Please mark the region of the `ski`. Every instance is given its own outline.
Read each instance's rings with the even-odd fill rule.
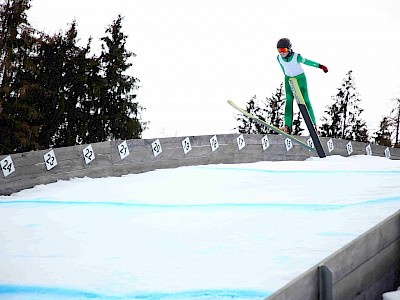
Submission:
[[[298,84],[296,78],[289,78],[289,83],[291,87],[294,97],[295,98],[307,127],[319,157],[322,158],[326,157],[326,155],[324,151],[313,124],[309,114],[303,97]]]
[[[236,105],[233,101],[229,100],[227,102],[234,108],[243,114],[257,122],[263,125],[288,138],[294,142],[298,144],[311,151],[316,151],[316,149],[310,146],[306,143],[297,138],[292,135],[287,133],[276,127],[262,120],[243,109]]]

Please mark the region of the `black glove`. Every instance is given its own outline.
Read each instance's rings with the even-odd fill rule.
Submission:
[[[325,66],[320,64],[319,67],[321,69],[326,73],[328,72],[328,68]]]

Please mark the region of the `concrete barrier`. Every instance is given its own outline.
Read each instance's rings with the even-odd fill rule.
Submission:
[[[136,139],[124,141],[113,141],[68,147],[14,154],[0,157],[1,169],[4,173],[0,177],[0,195],[8,195],[39,184],[44,184],[76,177],[95,177],[119,176],[132,173],[139,173],[159,169],[192,165],[248,163],[262,161],[302,160],[318,155],[293,142],[293,147],[287,151],[284,137],[280,135],[254,135],[222,134],[213,136],[201,136],[177,137],[154,139]],[[400,149],[388,148],[380,146],[327,138],[321,138],[321,142],[327,155],[339,155],[346,156],[367,154],[366,146],[370,147],[372,155],[381,156],[390,155],[390,159],[400,159]],[[268,140],[269,148],[263,149],[263,139]],[[125,157],[120,156],[123,151],[129,151],[129,155]],[[299,136],[300,140],[307,141],[308,137]],[[217,149],[213,149],[212,144],[218,145]],[[94,158],[89,163],[86,158]],[[186,152],[184,147],[191,151]]]
[[[400,283],[400,210],[397,213],[382,222],[349,244],[327,258],[267,298],[269,300],[328,300],[332,299],[337,300],[341,300],[382,299],[382,294],[386,292],[396,290]],[[329,272],[331,277],[326,284],[321,284],[321,280],[324,280],[324,276],[321,276],[321,268],[325,273]]]

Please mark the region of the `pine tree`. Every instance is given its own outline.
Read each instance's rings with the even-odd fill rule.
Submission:
[[[383,117],[383,118],[380,123],[379,129],[378,131],[374,133],[374,139],[376,144],[390,147],[392,143],[391,142],[391,132],[390,127],[392,126],[392,122],[391,118],[387,117]]]
[[[360,119],[356,119],[352,127],[352,136],[351,140],[358,142],[368,142],[369,140],[369,134],[367,128],[366,122],[364,120]]]
[[[87,134],[88,126],[88,119],[90,115],[90,111],[92,106],[92,100],[89,96],[89,90],[92,86],[88,84],[91,72],[91,67],[96,58],[88,57],[90,50],[90,39],[85,47],[78,46],[76,23],[74,21],[70,28],[62,38],[59,53],[61,55],[63,66],[60,68],[62,89],[59,94],[60,104],[62,108],[62,113],[60,117],[60,125],[55,135],[55,141],[58,146],[69,146],[83,143]],[[94,69],[98,71],[100,68]],[[97,65],[94,62],[94,67]]]
[[[41,32],[39,40],[39,44],[37,48],[37,54],[33,59],[35,62],[38,76],[34,79],[39,88],[35,96],[37,104],[37,108],[43,117],[41,125],[41,129],[38,138],[40,143],[45,149],[53,145],[52,140],[55,133],[60,125],[60,115],[62,114],[63,108],[60,103],[60,95],[63,91],[62,87],[61,72],[63,65],[63,60],[62,55],[59,50],[61,46],[61,35],[58,35],[51,37]]]
[[[266,128],[260,124],[256,122],[256,121],[241,114],[238,114],[236,120],[242,123],[236,128],[241,133],[249,134],[253,134],[266,133]],[[260,106],[256,95],[254,95],[249,101],[246,105],[245,110],[251,114],[257,116],[262,120],[265,121],[263,114],[264,114]]]
[[[39,143],[45,147],[53,147],[70,146],[82,143],[87,130],[88,117],[90,114],[90,109],[84,111],[83,108],[89,100],[89,69],[92,59],[87,57],[90,47],[90,40],[85,48],[77,46],[77,35],[76,24],[74,20],[66,33],[58,33],[53,36],[41,33],[40,42],[37,48],[37,54],[34,58],[37,70],[39,75],[36,79],[37,85],[40,87],[34,96],[37,100],[37,106],[39,111],[43,117],[39,138]]]
[[[126,37],[121,30],[122,16],[118,17],[106,31],[107,36],[102,39],[104,43],[100,57],[89,56],[91,39],[88,42],[86,47],[77,47],[77,37],[76,22],[74,21],[66,33],[59,33],[52,36],[37,31],[30,27],[25,13],[30,7],[30,0],[6,0],[0,8],[0,154],[41,149],[56,146],[67,146],[84,143],[103,141],[110,139],[120,139],[139,138],[147,123],[140,120],[140,113],[143,109],[135,100],[135,91],[138,87],[138,79],[124,74],[131,65],[127,60],[135,55],[125,49]]]
[[[265,108],[265,120],[270,124],[274,126],[279,128],[283,126],[284,125],[283,116],[283,109],[285,102],[285,94],[283,86],[283,82],[280,85],[272,95],[271,98],[266,97]],[[272,130],[268,130],[268,133],[275,134],[276,134],[276,132]]]
[[[41,148],[37,141],[37,138],[39,133],[41,116],[37,109],[37,104],[32,96],[35,94],[38,87],[34,81],[36,74],[35,64],[32,59],[32,54],[37,46],[37,42],[33,36],[33,31],[28,24],[26,12],[30,9],[30,0],[8,0],[1,4],[0,11],[0,113],[0,154],[7,153],[34,150]]]
[[[395,116],[392,117],[393,124],[395,128],[395,129],[394,133],[395,137],[394,147],[399,148],[400,148],[399,138],[400,130],[400,98],[393,99],[394,102],[395,100],[395,107],[392,109],[391,114]]]
[[[382,120],[378,131],[374,133],[374,138],[376,143],[381,145],[388,146],[392,146],[398,148],[400,147],[399,142],[399,137],[400,115],[400,98],[392,99],[395,103],[394,107],[391,111],[389,116],[385,116]]]
[[[298,112],[294,114],[293,126],[292,133],[294,135],[301,135],[301,133],[305,130],[299,125],[301,125],[302,117],[300,112]]]
[[[368,135],[366,123],[361,117],[363,110],[360,106],[361,99],[356,89],[351,69],[346,75],[340,88],[338,88],[338,93],[331,98],[335,101],[324,111],[327,115],[322,118],[322,124],[320,128],[322,136],[352,140],[364,142],[368,141]]]
[[[122,18],[120,14],[117,19],[106,29],[106,36],[100,39],[103,41],[100,59],[105,84],[101,86],[98,101],[95,105],[93,123],[96,132],[91,131],[92,126],[89,127],[90,137],[91,140],[125,139],[140,138],[142,132],[146,126],[146,122],[141,122],[140,114],[143,108],[139,103],[135,102],[136,95],[134,91],[138,89],[139,80],[131,76],[124,74],[132,65],[127,60],[136,55],[125,48],[127,36],[122,31]]]
[[[246,105],[246,111],[264,121],[276,127],[280,127],[283,126],[283,114],[284,96],[283,83],[281,83],[280,87],[276,89],[276,91],[270,98],[266,98],[265,102],[259,102],[256,95],[252,97]],[[238,129],[240,133],[255,134],[277,134],[276,132],[258,123],[252,119],[246,116],[239,114],[236,120],[242,123],[235,129]]]
[[[340,128],[341,123],[340,108],[337,102],[335,102],[331,104],[333,105],[328,106],[325,111],[326,115],[321,118],[322,122],[322,124],[320,127],[320,132],[321,136],[326,137],[328,137],[339,138],[341,134],[340,135],[341,126]]]

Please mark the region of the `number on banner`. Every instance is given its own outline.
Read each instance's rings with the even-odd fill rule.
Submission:
[[[349,156],[350,155],[351,155],[353,151],[352,143],[350,142],[349,141],[346,145],[347,151]]]
[[[130,154],[128,146],[126,141],[122,142],[122,143],[118,145],[118,151],[120,155],[121,160],[125,158]]]
[[[270,144],[269,145],[269,141],[267,135],[265,135],[261,140],[262,146],[264,151],[268,148]]]
[[[245,146],[245,141],[242,133],[237,139],[237,143],[239,150],[243,149]]]
[[[314,143],[311,137],[307,140],[308,147],[309,146],[313,148],[315,148],[314,145]]]
[[[293,146],[292,140],[288,138],[285,139],[286,150],[289,151]]]
[[[329,152],[329,153],[333,151],[334,150],[334,146],[333,141],[331,138],[327,143],[328,148]]]
[[[57,165],[57,160],[55,155],[54,150],[52,150],[50,151],[44,155],[44,160],[47,170],[51,170],[53,168]]]
[[[366,154],[370,156],[372,156],[372,149],[370,143],[366,148]]]
[[[210,143],[212,151],[213,152],[219,148],[219,145],[218,140],[216,135],[215,135],[210,139]]]
[[[83,153],[86,164],[88,164],[95,159],[95,155],[93,150],[92,145],[91,145],[87,146],[87,147],[83,149]]]
[[[192,150],[192,149],[189,137],[185,138],[182,142],[182,145],[184,153],[185,154],[186,154]]]
[[[155,140],[152,144],[152,150],[155,158],[156,157],[158,156],[158,155],[162,153],[162,149],[161,144],[158,138],[157,140]]]
[[[11,157],[12,156],[8,156],[1,160],[0,165],[3,172],[4,177],[6,177],[15,171],[14,165]]]
[[[391,154],[390,153],[390,149],[388,148],[386,148],[384,154],[385,152],[385,157],[388,158],[390,158]]]

